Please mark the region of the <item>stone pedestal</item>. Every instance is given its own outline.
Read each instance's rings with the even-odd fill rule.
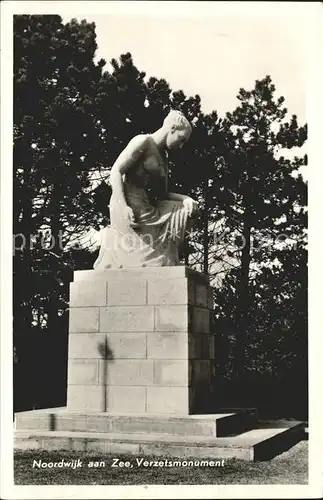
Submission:
[[[214,368],[214,333],[211,326],[212,292],[207,276],[183,266],[174,267],[125,269],[101,271],[76,271],[70,290],[70,311],[67,409],[74,410],[105,411],[111,413],[148,414],[200,414],[212,411]]]
[[[87,452],[117,456],[122,453],[138,456],[160,456],[202,459],[217,459],[238,458],[248,460],[267,460],[286,450],[304,438],[304,423],[296,422],[279,423],[276,429],[272,422],[259,424],[255,409],[216,410],[217,405],[214,396],[214,337],[211,323],[212,293],[207,277],[184,267],[168,267],[76,272],[71,286],[67,408],[56,408],[21,412],[15,415],[15,449],[52,450]]]

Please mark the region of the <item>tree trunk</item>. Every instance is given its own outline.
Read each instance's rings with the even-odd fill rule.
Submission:
[[[28,166],[24,166],[24,172],[23,176],[24,182],[22,190],[23,198],[21,220],[14,222],[14,227],[19,231],[15,238],[15,245],[13,262],[14,280],[14,302],[16,332],[20,334],[24,333],[31,328],[33,318],[31,306],[24,304],[29,301],[28,283],[31,278],[32,268],[31,235],[33,231],[33,223],[32,216],[33,212],[32,197],[32,192],[30,188],[30,170]]]
[[[185,233],[184,240],[184,245],[183,243],[184,251],[184,258],[185,266],[189,266],[189,244],[187,235]]]
[[[209,267],[209,236],[208,205],[208,182],[207,180],[204,189],[204,196],[205,204],[203,216],[203,272],[208,275]]]
[[[250,326],[249,323],[250,298],[249,289],[249,276],[251,257],[250,253],[251,231],[252,229],[248,212],[246,209],[243,227],[243,246],[241,256],[241,266],[239,276],[239,281],[237,285],[237,297],[236,316],[235,335],[236,339],[234,363],[235,367],[234,371],[236,376],[241,379],[245,371],[246,359],[245,352],[246,340],[246,336]]]

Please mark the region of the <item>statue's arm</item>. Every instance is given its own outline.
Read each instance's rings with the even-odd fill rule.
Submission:
[[[188,196],[177,193],[168,192],[168,198],[169,200],[178,201],[184,201],[184,199],[188,198]]]
[[[123,180],[122,178],[125,173],[138,162],[139,159],[144,155],[147,150],[147,146],[148,142],[147,137],[142,135],[138,135],[131,140],[126,147],[121,153],[117,159],[112,167],[110,175],[110,182],[112,189],[114,195],[122,205],[127,206],[124,194],[123,185]]]

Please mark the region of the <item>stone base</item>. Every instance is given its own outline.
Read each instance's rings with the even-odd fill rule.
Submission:
[[[140,456],[180,457],[259,460],[269,459],[287,449],[303,438],[305,424],[297,422],[265,428],[257,424],[255,410],[214,412],[217,405],[213,394],[214,388],[215,348],[212,324],[212,291],[206,276],[184,267],[142,268],[105,271],[77,271],[71,284],[68,374],[68,407],[63,409],[37,410],[15,414],[15,449],[90,451],[109,453],[130,453]]]
[[[190,415],[186,416],[150,414],[119,414],[91,411],[72,411],[65,408],[55,409],[35,410],[18,413],[15,417],[16,429],[25,430],[95,432],[104,433],[108,432],[115,433],[133,433],[182,435],[187,436],[191,435],[223,437],[248,431],[254,427],[257,421],[257,413],[255,409],[241,410],[234,413],[222,413],[203,415]]]
[[[300,422],[281,422],[257,423],[255,410],[248,410],[229,414],[177,416],[146,415],[111,415],[105,412],[76,412],[56,408],[51,410],[37,410],[15,414],[15,449],[67,450],[73,452],[97,452],[105,454],[105,460],[110,461],[109,453],[122,453],[147,456],[177,457],[191,459],[221,459],[237,458],[250,461],[270,459],[288,449],[304,438],[305,424]]]
[[[70,314],[68,376],[68,408],[72,410],[91,410],[126,413],[169,414],[187,415],[194,413],[208,413],[214,410],[213,384],[214,374],[215,340],[211,325],[212,291],[207,276],[183,266],[155,268],[140,268],[100,271],[76,271],[70,290]]]

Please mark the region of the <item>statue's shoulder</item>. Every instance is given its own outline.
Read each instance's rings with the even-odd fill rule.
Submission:
[[[151,137],[147,134],[139,134],[131,139],[127,147],[133,149],[131,150],[136,150],[140,149],[142,151],[148,151],[146,150],[150,147]]]

